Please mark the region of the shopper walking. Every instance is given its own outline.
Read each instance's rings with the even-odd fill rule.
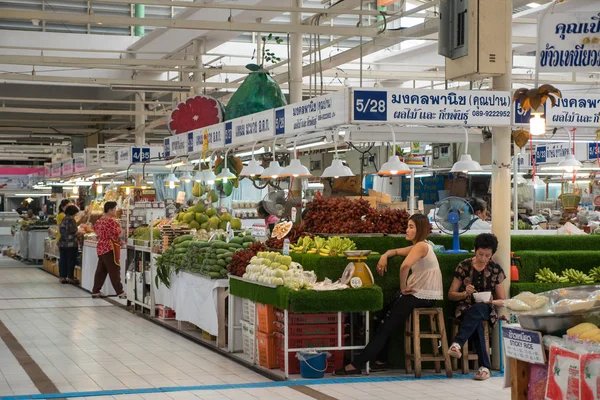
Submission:
[[[127,298],[121,282],[120,273],[120,236],[122,232],[121,228],[115,220],[116,214],[117,202],[110,201],[105,203],[104,208],[104,214],[94,225],[94,230],[97,236],[98,240],[97,246],[98,262],[94,280],[94,285],[92,291],[92,298],[98,298],[103,296],[100,290],[104,284],[107,274],[109,275],[113,288],[120,298]]]
[[[74,274],[75,267],[79,250],[77,236],[78,228],[74,217],[79,211],[78,207],[74,205],[67,205],[63,217],[59,226],[59,232],[60,236],[58,242],[60,256],[59,261],[59,281],[64,284],[66,283],[79,284],[79,280],[75,279]]]
[[[380,259],[377,266],[378,273],[383,276],[387,271],[388,258],[396,256],[406,256],[400,268],[400,285],[399,292],[388,306],[383,319],[380,323],[374,336],[360,355],[350,364],[336,371],[334,375],[360,375],[362,366],[366,363],[384,355],[382,350],[384,350],[390,337],[397,332],[411,314],[414,308],[432,307],[436,300],[443,300],[442,274],[431,243],[425,241],[430,231],[430,223],[426,216],[419,214],[413,214],[409,220],[406,235],[407,241],[412,241],[413,245],[405,248],[387,251]],[[386,370],[387,366],[380,359],[372,364],[373,372]]]
[[[473,342],[477,355],[480,367],[474,377],[475,380],[485,380],[489,378],[491,366],[485,339],[483,321],[489,321],[491,327],[495,326],[498,319],[498,313],[497,306],[502,306],[505,293],[503,281],[506,277],[501,267],[491,260],[498,247],[498,240],[494,234],[480,234],[475,239],[474,245],[475,249],[475,256],[460,262],[454,273],[454,278],[448,293],[449,300],[457,302],[456,311],[456,317],[461,320],[459,331],[449,349],[448,354],[453,358],[462,358],[462,348],[468,340]],[[489,302],[476,303],[472,295],[477,292],[492,292]]]

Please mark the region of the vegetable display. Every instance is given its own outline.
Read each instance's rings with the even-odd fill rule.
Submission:
[[[160,229],[156,228],[143,227],[139,227],[135,229],[135,230],[131,236],[130,234],[130,238],[134,239],[134,244],[138,246],[142,246],[146,245],[145,241],[150,241],[150,237],[152,233],[154,242],[160,240],[161,236]]]
[[[264,244],[269,248],[274,249],[282,249],[284,240],[287,239],[290,241],[290,244],[296,244],[300,237],[302,237],[306,235],[304,228],[301,226],[294,225],[286,236],[281,238],[271,237]]]
[[[409,215],[406,210],[376,210],[372,208],[367,200],[360,199],[356,200],[341,197],[339,198],[315,198],[311,203],[304,219],[304,228],[307,232],[335,234],[366,233],[380,233],[395,234],[406,233]]]
[[[227,269],[229,274],[241,277],[246,272],[246,268],[250,261],[258,252],[262,252],[266,250],[263,244],[259,242],[253,242],[248,249],[238,251],[233,254],[231,262],[228,264]]]
[[[184,212],[179,212],[173,224],[185,226],[189,227],[190,229],[203,230],[207,232],[218,230],[227,230],[227,223],[230,223],[232,230],[240,230],[242,226],[241,220],[234,218],[226,212],[219,215],[217,211],[214,207],[205,205],[204,201],[200,200],[195,205],[191,206]],[[207,198],[209,202],[214,202],[218,200],[218,196],[214,190],[207,192]]]
[[[304,271],[301,265],[292,261],[291,256],[284,256],[276,252],[260,252],[250,260],[250,264],[246,267],[246,271],[243,276],[244,279],[272,285],[283,285],[293,290],[310,289],[316,281],[316,274],[312,271]]]

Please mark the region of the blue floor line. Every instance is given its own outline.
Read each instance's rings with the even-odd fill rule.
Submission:
[[[82,392],[72,392],[52,394],[38,394],[6,396],[0,397],[0,400],[36,400],[67,398],[95,397],[100,396],[113,396],[137,394],[165,393],[174,392],[201,391],[210,391],[240,389],[248,389],[320,385],[352,383],[403,382],[401,381],[438,380],[442,380],[449,379],[444,375],[429,375],[418,379],[413,376],[373,377],[337,378],[302,380],[294,380],[252,383],[226,384],[220,384],[193,386],[183,386],[151,388],[107,390]],[[472,379],[473,375],[455,374],[452,379]],[[504,374],[494,374],[493,377],[502,377]]]

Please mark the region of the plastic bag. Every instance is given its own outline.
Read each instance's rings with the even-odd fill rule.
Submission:
[[[570,400],[579,399],[580,373],[580,355],[574,351],[558,346],[552,346],[550,350],[550,355],[548,371],[548,381],[546,389],[546,399],[551,400]]]
[[[264,70],[255,64],[250,64],[245,67],[251,71],[244,81],[230,99],[226,107],[226,120],[230,120],[236,118],[263,111],[287,105],[286,99],[277,82]]]
[[[557,234],[560,235],[585,235],[586,233],[582,230],[578,228],[570,222],[566,222],[562,227],[558,229]]]
[[[580,395],[581,400],[595,400],[600,398],[600,354],[594,353],[581,354],[580,361]]]
[[[503,302],[505,307],[506,307],[513,311],[530,311],[531,307],[523,301],[515,298],[511,299],[505,300]]]
[[[512,298],[514,299],[523,301],[526,304],[532,309],[538,309],[548,304],[549,300],[546,296],[542,296],[534,294],[530,292],[523,292]]]

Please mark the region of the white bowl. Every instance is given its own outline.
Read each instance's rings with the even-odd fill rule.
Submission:
[[[492,292],[488,291],[486,292],[481,292],[473,293],[473,296],[476,302],[478,303],[490,301],[491,299]]]

